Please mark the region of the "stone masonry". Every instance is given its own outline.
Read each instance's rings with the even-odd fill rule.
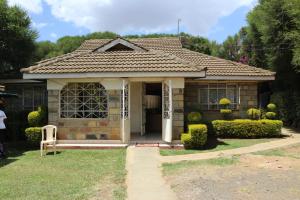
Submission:
[[[80,140],[91,139],[116,140],[120,140],[120,90],[108,90],[108,117],[105,119],[73,119],[60,118],[59,113],[59,109],[60,101],[59,103],[60,95],[60,90],[48,90],[48,102],[49,120],[49,124],[58,125],[58,139],[63,140]]]
[[[177,140],[180,139],[181,132],[182,134],[184,130],[184,89],[174,89],[172,90],[173,94],[173,134],[173,140]]]

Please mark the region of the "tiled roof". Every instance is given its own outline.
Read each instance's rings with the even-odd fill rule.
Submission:
[[[183,48],[179,39],[177,38],[139,38],[137,39],[129,39],[129,41],[149,51],[144,52],[126,51],[100,52],[94,51],[97,49],[110,42],[110,39],[95,39],[85,41],[78,49],[71,53],[38,62],[37,65],[21,70],[26,73],[70,73],[93,72],[199,72],[207,69],[206,75],[211,77],[216,76],[224,76],[269,77],[274,77],[275,73],[270,71],[219,58],[196,52]]]
[[[167,50],[165,51],[169,53],[175,55],[180,58],[191,62],[200,65],[198,66],[203,66],[207,67],[206,75],[209,76],[274,76],[275,74],[276,73],[270,71],[239,63],[211,56],[201,53],[182,48],[183,49],[175,50]]]
[[[61,57],[56,60],[49,60],[32,67],[29,69],[31,73],[69,73],[92,72],[195,72],[202,71],[195,64],[187,62],[177,57],[161,51],[157,50],[151,50],[144,52],[118,51],[106,52],[102,53],[94,52],[75,53],[67,55],[63,58]]]

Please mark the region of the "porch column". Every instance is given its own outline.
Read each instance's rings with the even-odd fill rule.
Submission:
[[[124,143],[128,143],[130,139],[130,120],[129,103],[130,99],[129,98],[129,83],[127,80],[123,79],[122,82],[122,86],[121,105],[121,134],[122,142]]]

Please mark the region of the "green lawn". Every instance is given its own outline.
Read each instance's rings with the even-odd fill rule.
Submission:
[[[187,154],[202,153],[207,152],[211,152],[215,151],[231,149],[249,146],[256,144],[271,141],[275,139],[217,139],[219,140],[212,142],[215,144],[208,145],[208,147],[202,150],[196,150],[176,149],[160,149],[160,153],[163,157],[164,156],[180,155]]]
[[[55,200],[60,199],[69,200],[80,199],[125,199],[126,194],[125,177],[126,173],[125,168],[125,149],[117,149],[113,150],[65,150],[56,155],[48,155],[41,158],[39,151],[19,151],[15,150],[10,152],[11,157],[5,160],[0,160],[0,196],[2,200],[7,199],[21,199],[36,200],[51,199]]]
[[[163,173],[164,175],[168,175],[173,174],[178,172],[178,171],[191,169],[191,168],[200,166],[204,165],[208,165],[223,166],[231,165],[235,164],[239,162],[239,158],[238,156],[234,156],[230,158],[219,158],[203,160],[189,161],[183,161],[175,163],[163,163],[162,168],[163,166]]]

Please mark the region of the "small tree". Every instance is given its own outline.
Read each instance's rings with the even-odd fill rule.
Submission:
[[[255,120],[260,119],[261,113],[262,112],[258,109],[254,108],[251,108],[247,110],[247,114],[250,119]]]
[[[220,99],[219,103],[221,110],[220,108],[220,112],[223,118],[226,119],[230,119],[231,117],[232,111],[229,107],[231,103],[231,101],[227,98],[223,98],[221,99]]]
[[[267,106],[267,109],[268,111],[265,115],[267,119],[275,119],[277,115],[276,112],[276,108],[277,108],[275,104],[271,103],[270,102]]]

